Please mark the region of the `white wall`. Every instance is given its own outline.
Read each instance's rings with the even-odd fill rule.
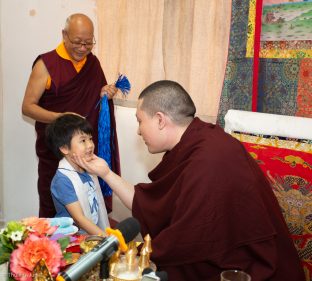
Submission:
[[[162,154],[150,155],[143,141],[137,134],[137,128],[138,126],[135,115],[136,109],[117,106],[115,108],[115,112],[117,127],[117,131],[119,146],[121,166],[121,171],[122,177],[130,182],[130,183],[135,184],[139,182],[148,182],[147,173],[155,167],[157,163],[161,160]],[[119,221],[131,215],[130,211],[124,207],[116,197],[113,197],[113,211],[112,216],[115,220]]]
[[[1,150],[3,147],[3,158],[1,163],[3,191],[3,208],[4,220],[18,219],[27,216],[33,216],[38,214],[37,178],[37,159],[35,155],[35,134],[33,121],[21,116],[21,105],[32,64],[37,55],[55,48],[61,40],[61,32],[66,18],[69,14],[80,12],[88,14],[97,27],[96,10],[96,0],[1,0],[1,34],[0,49],[1,53],[0,80],[0,95],[3,88],[3,110],[1,110],[3,117],[1,124]],[[133,183],[146,180],[146,172],[158,161],[159,157],[147,155],[146,149],[136,134],[136,122],[133,109],[117,108],[116,114],[121,154],[122,174]],[[117,217],[124,216],[123,210]]]

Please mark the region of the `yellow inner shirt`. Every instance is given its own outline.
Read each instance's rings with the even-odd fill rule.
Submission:
[[[69,60],[72,62],[74,67],[77,72],[78,74],[84,65],[87,59],[87,57],[86,56],[83,60],[78,62],[74,62],[70,57],[64,45],[64,42],[61,42],[56,49],[57,54],[64,59]],[[47,80],[46,87],[45,87],[47,90],[50,89],[51,85],[51,77],[49,76]]]

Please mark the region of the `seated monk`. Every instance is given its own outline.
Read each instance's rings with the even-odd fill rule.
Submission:
[[[151,259],[157,264],[158,270],[167,271],[169,280],[178,281],[220,280],[220,273],[227,269],[240,269],[251,275],[252,281],[268,280],[273,281],[301,281],[305,279],[298,255],[290,236],[278,203],[269,183],[257,164],[240,142],[216,125],[205,123],[195,116],[196,109],[192,100],[182,86],[175,82],[166,80],[153,83],[141,92],[139,97],[136,114],[139,125],[138,132],[142,137],[150,153],[158,153],[165,152],[161,162],[149,173],[150,183],[140,183],[134,186],[111,171],[105,161],[95,156],[90,160],[74,156],[76,162],[90,172],[103,178],[127,207],[132,210],[133,216],[139,220],[143,236],[151,234],[153,249]]]

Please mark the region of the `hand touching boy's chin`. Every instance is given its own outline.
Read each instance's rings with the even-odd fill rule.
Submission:
[[[91,152],[86,153],[84,156],[81,157],[84,158],[85,161],[89,162],[91,159],[92,161],[92,159],[94,155],[93,151]]]

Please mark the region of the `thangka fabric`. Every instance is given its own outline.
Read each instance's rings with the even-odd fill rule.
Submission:
[[[283,214],[302,263],[306,276],[306,280],[312,281],[312,140],[304,140],[290,139],[273,136],[253,135],[236,132],[231,135],[240,140],[247,150],[259,165],[262,170],[270,181],[272,188],[278,200]]]
[[[224,116],[229,109],[234,109],[303,117],[312,117],[312,28],[310,12],[312,7],[312,1],[298,1],[291,3],[285,0],[276,1],[262,0],[232,0],[232,9],[230,43],[226,71],[220,100],[217,123],[224,127]],[[288,33],[283,37],[270,39],[270,28],[284,28]],[[255,53],[256,40],[260,40],[259,50]],[[258,29],[260,33],[256,34]]]
[[[232,10],[231,25],[229,49],[228,54],[228,58],[224,80],[219,106],[217,121],[218,124],[224,127],[224,116],[229,109],[238,109],[251,111],[252,94],[252,76],[253,58],[246,58],[246,47],[248,23],[249,4],[249,0],[232,0]]]

